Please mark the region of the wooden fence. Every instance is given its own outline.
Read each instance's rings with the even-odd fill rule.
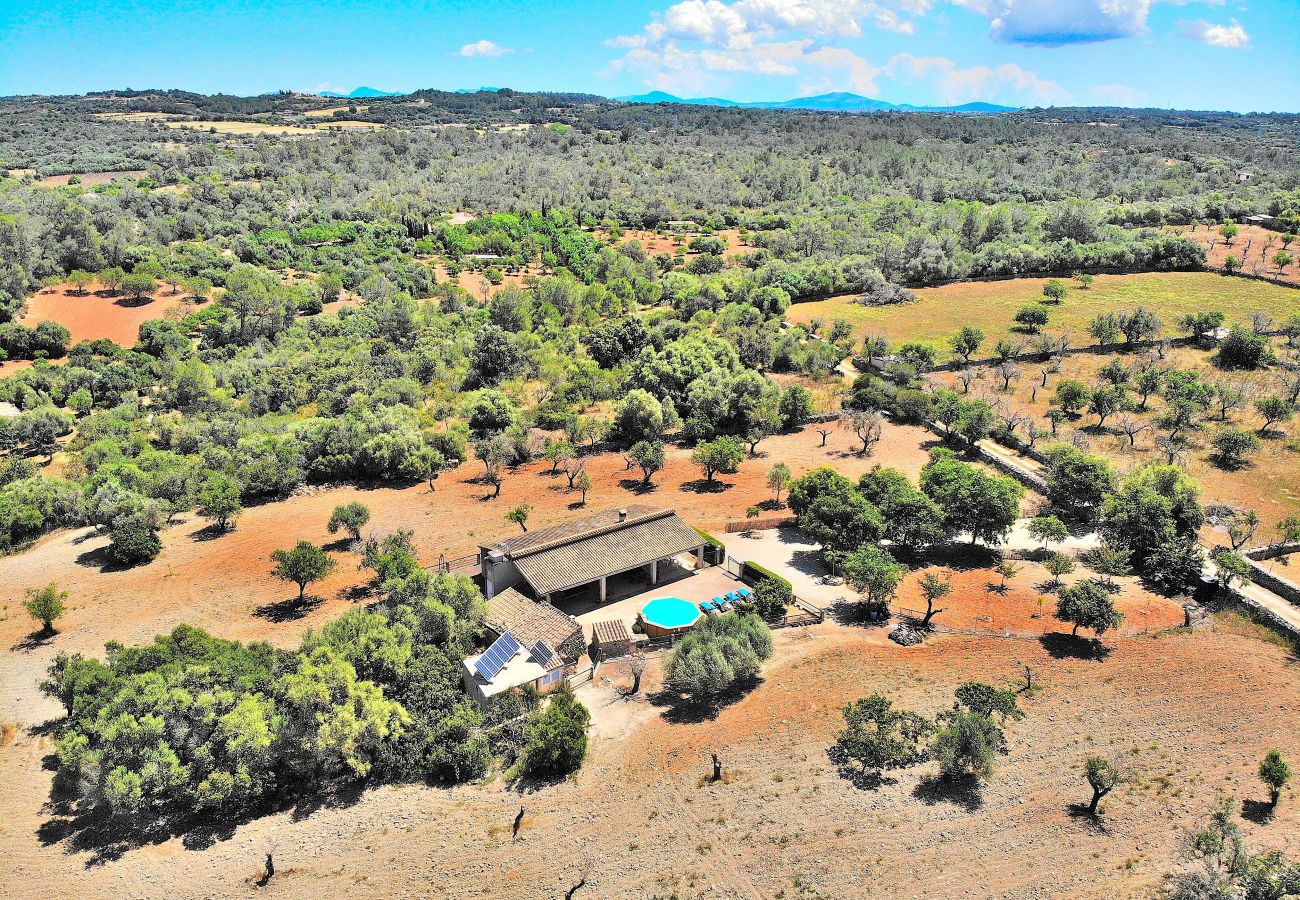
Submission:
[[[737,533],[755,530],[763,530],[786,526],[794,523],[795,517],[792,513],[762,518],[756,518],[740,520],[732,520],[727,522],[724,528],[725,533]]]

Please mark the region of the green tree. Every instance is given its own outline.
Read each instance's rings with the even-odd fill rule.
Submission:
[[[1279,802],[1282,790],[1291,778],[1292,771],[1289,765],[1282,757],[1278,750],[1274,749],[1269,751],[1259,765],[1258,772],[1260,779],[1268,786],[1270,794],[1269,802],[1271,807],[1276,807]]]
[[[522,503],[508,511],[505,516],[506,520],[519,525],[524,533],[528,531],[526,523],[532,509],[532,505],[527,503]]]
[[[977,352],[985,339],[984,331],[966,325],[948,340],[953,352],[961,356],[964,363],[969,364],[971,356]]]
[[[1028,534],[1042,545],[1042,549],[1046,551],[1049,544],[1063,542],[1069,538],[1070,534],[1068,527],[1056,516],[1044,515],[1031,519],[1027,527]]]
[[[1002,741],[1002,732],[989,716],[956,707],[941,714],[938,727],[931,745],[931,752],[939,764],[941,774],[949,780],[972,776],[985,780],[992,776],[994,760]]]
[[[1040,304],[1034,304],[1021,307],[1014,316],[1014,321],[1030,334],[1038,334],[1047,323],[1049,316],[1048,308]]]
[[[781,494],[790,484],[792,480],[791,469],[783,462],[778,462],[772,466],[767,475],[767,486],[774,492],[776,505],[781,506]]]
[[[1065,297],[1067,293],[1067,286],[1060,279],[1049,279],[1044,285],[1042,291],[1043,296],[1046,298],[1045,302],[1060,303]]]
[[[23,605],[32,618],[40,622],[44,633],[49,634],[55,633],[54,622],[66,612],[64,602],[68,597],[68,592],[59,590],[56,583],[52,581],[41,588],[29,588]]]
[[[772,642],[770,630],[757,614],[742,612],[725,616],[708,616],[678,641],[665,666],[665,686],[670,691],[687,696],[696,701],[708,701],[737,686],[750,681],[757,676],[762,662],[771,656]]]
[[[629,447],[643,441],[656,442],[660,440],[664,429],[664,415],[662,403],[646,390],[634,389],[627,392],[616,406],[610,435],[612,440]]]
[[[842,711],[846,726],[837,739],[837,744],[846,758],[857,762],[864,773],[874,773],[878,778],[883,771],[904,767],[920,760],[924,756],[923,741],[933,729],[932,723],[924,717],[910,711],[894,709],[891,701],[877,693],[846,705]]]
[[[1292,416],[1292,405],[1283,398],[1277,395],[1270,395],[1259,399],[1255,403],[1256,410],[1264,421],[1259,430],[1260,435],[1266,435],[1276,423],[1289,421]]]
[[[1073,585],[1061,588],[1058,593],[1057,618],[1073,626],[1072,633],[1076,635],[1080,627],[1087,628],[1099,636],[1122,623],[1124,616],[1116,607],[1109,591],[1097,582],[1086,580]]]
[[[1216,461],[1223,469],[1234,470],[1242,468],[1247,462],[1248,456],[1259,449],[1260,443],[1258,436],[1253,433],[1236,429],[1225,429],[1218,432],[1213,438],[1211,443],[1214,448]]]
[[[837,558],[846,582],[859,592],[860,598],[870,607],[877,608],[886,607],[896,592],[906,568],[895,561],[889,552],[877,546],[868,545],[844,554]]]
[[[920,624],[921,628],[928,628],[934,616],[946,610],[942,608],[936,609],[935,604],[951,593],[952,589],[950,576],[941,577],[931,572],[925,572],[918,583],[919,587],[926,602],[926,612]]]
[[[943,512],[945,529],[949,535],[968,534],[972,544],[981,541],[991,544],[1002,542],[1018,518],[1020,501],[1024,494],[1023,486],[1008,477],[990,475],[958,460],[952,452],[943,448],[935,448],[921,475],[921,489]]]
[[[791,585],[784,580],[768,577],[760,580],[755,584],[751,601],[757,613],[766,621],[782,617],[793,603],[794,598]]]
[[[239,483],[229,476],[219,473],[212,473],[200,488],[197,495],[197,511],[200,516],[214,520],[218,530],[225,531],[230,527],[242,511]]]
[[[107,552],[118,563],[129,566],[152,561],[161,552],[162,544],[158,533],[159,527],[158,517],[154,511],[138,511],[119,516],[112,523],[109,530],[110,542]]]
[[[1118,766],[1113,762],[1102,757],[1093,756],[1088,758],[1085,763],[1085,776],[1093,792],[1091,799],[1086,810],[1088,815],[1096,815],[1100,801],[1117,786],[1123,781],[1123,776]]]
[[[656,441],[648,441],[644,440],[636,443],[631,449],[630,455],[642,472],[642,486],[650,486],[653,475],[664,467],[666,458],[663,443]]]
[[[527,774],[548,776],[565,775],[578,769],[585,758],[588,742],[586,731],[590,723],[590,713],[566,685],[553,693],[543,708],[533,716],[525,729],[525,742],[523,754],[523,768]]]
[[[736,472],[746,455],[746,448],[736,439],[729,436],[723,436],[714,440],[699,444],[692,453],[692,461],[700,468],[709,484],[715,484],[717,474],[730,474]]]
[[[1063,553],[1053,552],[1044,562],[1044,567],[1052,577],[1051,588],[1058,588],[1061,584],[1061,579],[1063,575],[1071,573],[1075,570],[1075,563],[1071,557]]]
[[[292,550],[274,550],[270,557],[276,564],[271,573],[274,577],[297,584],[300,590],[298,601],[304,601],[306,586],[333,573],[337,567],[337,562],[320,547],[306,540],[300,540]]]
[[[350,501],[335,507],[327,524],[329,534],[335,534],[342,530],[348,533],[353,541],[360,541],[362,530],[370,520],[371,514],[367,506],[358,501]]]
[[[1058,407],[1068,415],[1075,416],[1089,402],[1091,394],[1086,385],[1076,379],[1063,379],[1058,385],[1055,393],[1049,402]]]

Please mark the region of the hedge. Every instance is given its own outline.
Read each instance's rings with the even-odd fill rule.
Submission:
[[[742,579],[748,577],[756,581],[768,578],[772,579],[781,583],[793,591],[793,584],[787,579],[758,564],[751,561],[747,561],[743,563],[741,575]]]
[[[725,553],[725,545],[715,537],[708,533],[697,528],[693,528],[699,537],[711,546]]]

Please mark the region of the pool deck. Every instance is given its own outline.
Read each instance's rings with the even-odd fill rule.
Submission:
[[[673,568],[671,577],[663,577],[658,585],[650,586],[645,584],[629,585],[610,602],[600,605],[581,600],[561,600],[555,604],[565,612],[574,616],[583,628],[585,639],[591,640],[595,621],[623,621],[629,631],[643,607],[655,598],[674,597],[697,604],[744,586],[739,580],[728,575],[720,565],[694,571]]]

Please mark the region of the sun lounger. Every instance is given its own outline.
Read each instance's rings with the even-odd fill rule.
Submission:
[[[753,594],[750,590],[746,588],[738,588],[735,592],[742,600],[746,600]]]
[[[721,597],[714,597],[710,602],[714,607],[720,611],[726,609],[727,605],[726,601]]]
[[[730,592],[725,595],[726,600],[731,603],[736,603],[740,602],[743,598],[734,592]]]
[[[714,605],[706,601],[698,603],[698,605],[701,611],[707,614],[717,611],[714,606]]]

